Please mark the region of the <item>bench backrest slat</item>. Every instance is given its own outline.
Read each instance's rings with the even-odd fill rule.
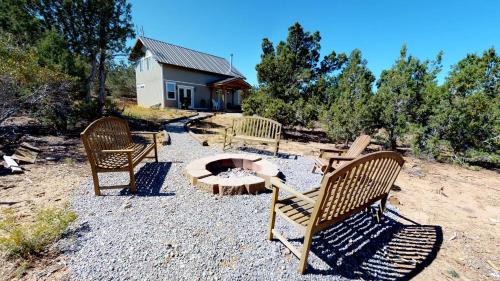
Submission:
[[[117,149],[122,149],[132,144],[132,139],[128,124],[126,121],[115,117],[104,117],[94,121],[81,133],[81,137],[90,162],[95,165],[99,165],[100,160],[104,155],[98,151],[104,150]]]
[[[239,118],[233,120],[233,134],[237,135],[260,138],[275,139],[279,139],[281,132],[281,124],[273,120],[261,117],[255,116],[247,116]]]
[[[318,200],[313,211],[311,220],[314,228],[330,224],[336,218],[347,215],[360,209],[368,207],[376,201],[388,194],[392,186],[404,163],[404,159],[398,153],[385,151],[372,153],[354,160],[348,164],[333,172],[325,174],[322,181]]]

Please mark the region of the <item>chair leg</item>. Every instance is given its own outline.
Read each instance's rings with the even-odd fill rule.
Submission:
[[[96,196],[100,196],[101,195],[100,193],[99,182],[98,173],[96,171],[92,170],[93,181],[94,187],[94,191]]]
[[[321,168],[320,166],[320,170],[322,174],[326,174],[328,172],[329,166],[322,166]]]
[[[132,193],[136,193],[136,185],[134,171],[134,167],[132,159],[132,153],[128,152],[130,153],[127,153],[128,163],[129,174],[130,180],[129,186],[130,188],[130,192]]]
[[[299,266],[298,271],[300,274],[304,274],[307,267],[307,263],[309,252],[312,242],[312,233],[308,232],[306,232],[304,238],[304,242],[303,249],[301,254]]]
[[[135,193],[137,192],[135,179],[134,170],[132,166],[129,169],[130,185],[130,191],[131,193]]]
[[[381,199],[380,203],[379,208],[376,212],[376,219],[377,223],[380,223],[380,221],[385,210],[386,205],[387,201],[388,195],[386,195]]]
[[[226,150],[226,146],[227,132],[226,132],[224,136],[223,149],[224,152]]]
[[[274,157],[276,157],[278,153],[279,149],[279,142],[277,142],[275,148]]]
[[[157,142],[156,135],[154,135],[154,148],[155,158],[155,162],[158,163],[158,155],[157,146]]]
[[[276,202],[278,198],[278,190],[275,188],[273,188],[272,201],[271,211],[270,216],[270,221],[268,233],[268,240],[273,240],[273,235],[272,231],[274,228],[276,216],[275,207]]]
[[[385,195],[381,200],[380,207],[380,211],[383,213],[385,210],[388,197],[388,195]]]

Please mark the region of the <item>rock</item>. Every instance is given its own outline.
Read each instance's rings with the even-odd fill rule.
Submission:
[[[125,200],[122,205],[123,210],[124,209],[128,209],[132,207],[132,205],[130,201],[129,200]]]

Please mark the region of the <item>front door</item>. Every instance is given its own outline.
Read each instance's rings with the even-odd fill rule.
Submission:
[[[178,108],[190,109],[194,108],[194,98],[193,87],[187,86],[178,86],[178,98],[179,96],[178,103]]]

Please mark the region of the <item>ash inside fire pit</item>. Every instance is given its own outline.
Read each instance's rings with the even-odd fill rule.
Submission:
[[[225,171],[219,171],[221,172],[214,174],[217,176],[224,178],[238,177],[251,176],[255,176],[258,174],[254,171],[242,168],[230,168]]]
[[[256,155],[242,154],[219,154],[198,159],[193,161],[187,165],[185,172],[191,184],[203,190],[222,195],[257,194],[265,190],[266,186],[270,186],[270,178],[278,176],[279,172],[278,168],[273,164]]]

